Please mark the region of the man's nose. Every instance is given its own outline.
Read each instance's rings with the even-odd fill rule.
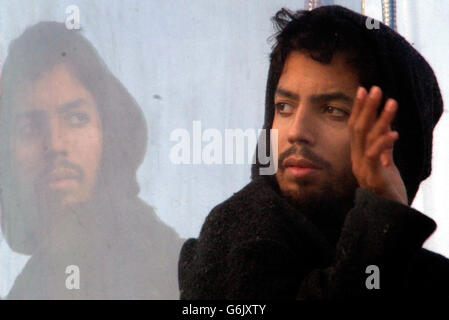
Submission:
[[[298,106],[294,115],[289,125],[288,136],[288,140],[291,144],[298,143],[303,143],[311,145],[315,144],[315,135],[316,125],[309,107],[305,105]]]
[[[44,151],[50,153],[54,153],[58,154],[62,153],[66,153],[67,145],[67,135],[64,131],[64,129],[58,121],[53,120],[48,127],[46,134],[44,146]]]

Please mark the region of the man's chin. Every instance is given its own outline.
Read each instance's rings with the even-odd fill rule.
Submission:
[[[306,178],[295,179],[284,175],[277,175],[276,179],[281,190],[284,195],[290,197],[288,198],[296,199],[299,201],[310,198],[318,196],[322,193],[322,189],[316,180],[313,180]]]
[[[54,212],[60,211],[71,210],[81,206],[84,202],[80,200],[80,196],[74,192],[70,192],[66,191],[62,192],[49,191],[51,192],[46,192],[44,196],[43,195],[44,202],[49,209]]]
[[[286,199],[290,202],[297,206],[308,205],[315,203],[332,200],[336,195],[331,186],[319,184],[319,181],[305,178],[297,179],[289,179],[284,176],[277,179],[281,192]]]
[[[316,211],[324,212],[338,216],[338,219],[349,210],[352,209],[355,189],[353,187],[339,188],[338,189],[334,186],[326,184],[327,185],[319,185],[302,181],[300,184],[279,184],[281,192],[287,201],[295,207],[312,213]]]
[[[322,201],[330,194],[317,186],[309,183],[309,184],[305,183],[305,184],[298,185],[294,187],[290,187],[284,188],[280,187],[282,193],[284,197],[286,197],[289,201],[299,205],[313,202]]]

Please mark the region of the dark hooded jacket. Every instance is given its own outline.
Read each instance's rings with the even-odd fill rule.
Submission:
[[[362,188],[356,190],[353,208],[345,213],[341,208],[324,204],[313,213],[293,206],[282,196],[275,177],[259,175],[260,164],[252,167],[252,180],[247,186],[213,209],[206,219],[198,239],[188,239],[182,249],[179,262],[179,280],[182,299],[324,299],[366,297],[396,298],[406,296],[437,297],[449,297],[449,259],[421,247],[437,226],[434,221],[413,208],[384,198]],[[422,56],[402,37],[381,23],[379,30],[368,30],[365,26],[366,17],[339,6],[328,6],[312,10],[310,17],[318,14],[355,23],[373,46],[381,79],[378,84],[388,96],[396,99],[400,107],[394,124],[401,137],[394,148],[394,158],[406,186],[409,203],[415,198],[420,182],[428,177],[431,171],[432,132],[442,113],[443,105],[437,81],[431,68]],[[264,128],[271,129],[274,116],[273,96],[277,81],[269,82],[275,76],[270,66],[267,90]],[[380,289],[372,288],[370,284],[375,273],[379,275]]]
[[[76,219],[72,220],[68,218],[57,234],[41,241],[16,280],[6,299],[148,299],[155,300],[166,299],[173,300],[178,298],[177,263],[182,242],[176,232],[159,219],[152,208],[137,197],[131,198],[122,197],[114,201],[107,197],[105,202],[97,198],[94,207],[86,207],[78,212]],[[79,289],[71,289],[73,270],[67,269],[68,266],[78,266],[80,283]]]

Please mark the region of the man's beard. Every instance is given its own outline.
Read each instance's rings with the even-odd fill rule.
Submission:
[[[328,207],[332,208],[335,204],[339,204],[339,205],[349,209],[352,207],[355,195],[355,191],[358,186],[357,182],[351,173],[345,173],[342,177],[330,176],[327,184],[319,186],[312,186],[313,182],[305,180],[296,180],[297,189],[283,189],[281,185],[279,186],[282,193],[287,200],[296,207],[309,208],[315,208]]]
[[[340,233],[341,228],[347,213],[354,205],[355,190],[357,189],[358,185],[357,181],[349,167],[340,175],[336,175],[330,163],[323,159],[317,155],[307,147],[303,147],[300,151],[296,145],[293,145],[279,156],[279,173],[283,173],[286,169],[283,165],[284,159],[293,154],[297,155],[308,160],[317,165],[323,170],[329,171],[328,183],[321,185],[313,185],[313,181],[305,179],[298,179],[295,183],[298,188],[285,190],[278,179],[278,184],[282,194],[288,202],[300,212],[312,221],[319,229],[323,231],[330,242],[336,242]]]
[[[16,176],[14,179],[17,191],[20,196],[21,200],[29,204],[31,210],[37,210],[37,213],[45,225],[50,226],[55,223],[58,218],[64,217],[66,213],[75,211],[84,205],[77,201],[67,201],[79,192],[79,190],[70,189],[66,190],[62,189],[52,189],[49,185],[50,179],[58,178],[51,175],[55,172],[63,170],[71,173],[70,177],[79,183],[85,178],[84,171],[78,166],[63,158],[56,159],[51,160],[35,178],[31,181],[20,181]],[[61,178],[67,178],[67,176],[58,176]]]
[[[1,201],[3,216],[8,218],[2,222],[4,231],[8,233],[7,238],[9,244],[14,251],[26,254],[32,254],[43,242],[56,234],[64,235],[67,230],[76,223],[78,226],[82,214],[86,214],[87,203],[71,203],[67,204],[64,200],[67,192],[51,190],[45,186],[31,183],[19,183],[16,177],[9,176],[9,181],[3,189],[1,197]]]

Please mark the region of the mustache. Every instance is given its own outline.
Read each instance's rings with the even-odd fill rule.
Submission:
[[[285,159],[292,155],[297,155],[295,156],[301,157],[313,163],[319,167],[323,169],[331,169],[331,164],[311,150],[310,148],[306,147],[299,149],[297,145],[293,145],[287,149],[287,150],[280,154],[278,162],[278,167],[281,171],[285,169],[284,162]]]
[[[65,159],[61,159],[56,161],[53,161],[46,166],[37,178],[37,182],[42,182],[47,181],[53,172],[58,171],[65,171],[70,172],[79,182],[83,179],[85,175],[83,170],[80,166],[76,165]]]

